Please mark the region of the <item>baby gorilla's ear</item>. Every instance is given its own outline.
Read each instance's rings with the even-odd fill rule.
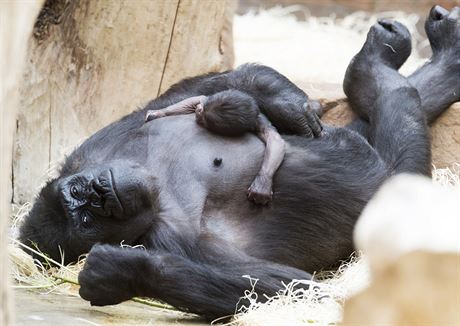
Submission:
[[[240,91],[232,89],[217,93],[209,97],[208,98],[204,105],[203,125],[212,132],[227,136],[240,136],[247,132],[251,132],[256,130],[259,111],[256,101],[249,95]]]

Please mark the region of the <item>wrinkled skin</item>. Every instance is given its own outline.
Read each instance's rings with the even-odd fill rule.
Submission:
[[[96,305],[116,304],[135,296],[147,296],[167,302],[181,309],[202,315],[209,319],[233,313],[239,299],[251,284],[242,274],[259,279],[255,287],[260,299],[282,288],[282,283],[295,279],[309,279],[312,272],[335,265],[353,251],[352,236],[353,225],[365,205],[382,182],[391,174],[402,172],[425,173],[424,168],[430,161],[426,124],[418,91],[399,78],[396,68],[404,58],[389,56],[373,61],[375,65],[389,65],[394,69],[381,75],[383,88],[373,82],[374,74],[369,74],[363,82],[364,87],[354,91],[365,94],[380,91],[373,107],[364,112],[370,119],[371,144],[363,137],[351,129],[325,127],[324,136],[317,138],[282,136],[287,144],[285,158],[274,178],[274,201],[268,206],[257,206],[246,199],[245,191],[260,168],[264,149],[263,143],[251,133],[234,139],[213,135],[195,123],[193,116],[168,117],[144,124],[145,111],[164,108],[186,98],[213,93],[225,78],[225,73],[200,76],[180,82],[146,107],[101,130],[86,141],[68,157],[59,176],[42,189],[32,210],[21,228],[21,240],[27,244],[31,241],[54,258],[58,258],[57,245],[66,251],[66,261],[70,261],[91,248],[86,264],[79,277],[81,297]],[[79,175],[86,176],[80,191],[88,194],[84,200],[63,200],[72,193],[71,186]],[[145,246],[145,250],[113,246],[124,240],[124,244]],[[395,89],[392,83],[393,77],[404,85]],[[84,214],[91,214],[90,222],[84,223]],[[260,89],[259,96],[263,96],[269,89]],[[373,48],[369,37],[365,47]]]

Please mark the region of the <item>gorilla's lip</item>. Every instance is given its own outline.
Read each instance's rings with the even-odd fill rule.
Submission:
[[[124,210],[124,208],[121,201],[119,196],[118,193],[116,185],[115,180],[112,169],[109,169],[110,179],[110,185],[112,189],[111,189],[114,195],[115,200],[116,200],[119,207],[122,213]]]

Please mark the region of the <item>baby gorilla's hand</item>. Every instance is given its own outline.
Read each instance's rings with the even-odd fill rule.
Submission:
[[[138,249],[126,248],[122,248],[109,245],[95,245],[91,250],[87,258],[84,268],[80,273],[78,279],[81,286],[79,292],[80,296],[84,299],[90,301],[91,305],[100,306],[117,304],[130,299],[135,296],[141,295],[139,290],[141,286],[139,282],[142,271],[140,270],[148,256],[148,252]]]

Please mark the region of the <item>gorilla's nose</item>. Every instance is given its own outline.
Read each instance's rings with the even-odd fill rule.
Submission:
[[[438,5],[435,5],[431,10],[429,16],[432,20],[441,20],[449,14],[449,11],[442,7]]]

